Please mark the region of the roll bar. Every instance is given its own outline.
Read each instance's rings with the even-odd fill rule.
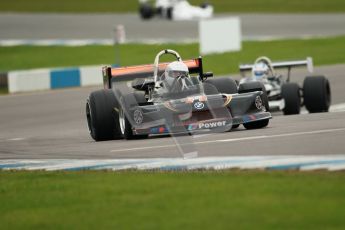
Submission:
[[[159,62],[160,57],[165,54],[170,54],[176,57],[177,61],[181,61],[182,63],[182,59],[181,57],[176,51],[168,49],[167,49],[160,51],[156,56],[154,62],[154,82],[157,83],[158,81]]]

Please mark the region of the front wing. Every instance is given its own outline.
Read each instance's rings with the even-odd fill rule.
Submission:
[[[273,118],[264,106],[262,97],[263,93],[260,91],[247,93],[230,95],[226,94],[208,95],[209,96],[202,95],[176,100],[172,100],[156,104],[129,106],[128,113],[129,120],[132,125],[135,134],[154,134],[177,133],[183,133],[203,131],[213,131],[220,132],[229,131],[233,125],[235,125]]]

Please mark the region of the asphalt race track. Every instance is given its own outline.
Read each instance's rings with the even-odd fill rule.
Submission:
[[[125,26],[127,40],[133,42],[168,41],[172,42],[191,41],[195,41],[198,37],[198,21],[192,21],[174,22],[157,18],[147,21],[142,21],[137,14],[48,14],[2,13],[0,16],[0,40],[19,39],[103,39],[113,39],[116,25],[121,24]],[[215,17],[239,16],[241,19],[243,39],[249,40],[266,39],[277,38],[296,38],[312,36],[329,36],[344,35],[345,14],[220,14]]]
[[[0,96],[0,159],[37,159],[41,158],[50,159],[104,159],[127,158],[174,157],[181,156],[173,138],[167,136],[161,137],[155,137],[145,140],[120,140],[95,143],[89,136],[84,112],[85,100],[90,92],[102,87],[94,87],[90,88],[79,88],[15,95]],[[345,154],[345,93],[344,89],[345,83],[344,71],[345,65],[336,65],[316,68],[316,73],[325,73],[329,78],[331,83],[334,105],[331,113],[305,114],[293,116],[283,116],[275,114],[268,127],[260,130],[246,130],[242,127],[231,132],[206,135],[179,137],[185,145],[184,149],[197,151],[200,156],[236,156],[259,155],[322,155]],[[305,74],[305,70],[295,70],[292,79],[299,82]]]

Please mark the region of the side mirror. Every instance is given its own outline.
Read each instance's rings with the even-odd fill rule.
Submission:
[[[208,77],[213,77],[213,72],[206,72],[205,74],[204,72],[202,78],[205,79],[210,78]]]
[[[145,79],[141,78],[137,78],[133,80],[131,84],[133,88],[138,90],[147,91],[149,87],[153,87],[155,83],[153,80],[154,79]]]

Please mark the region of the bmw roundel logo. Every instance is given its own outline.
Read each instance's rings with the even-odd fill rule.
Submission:
[[[204,104],[203,102],[199,102],[199,101],[195,103],[194,104],[195,109],[199,110],[203,109],[205,105]]]

